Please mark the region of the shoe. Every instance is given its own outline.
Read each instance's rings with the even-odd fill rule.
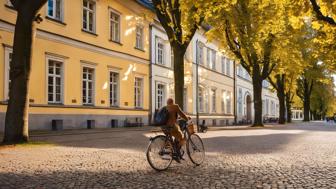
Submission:
[[[179,158],[175,156],[173,159],[178,163],[181,163],[180,158]]]

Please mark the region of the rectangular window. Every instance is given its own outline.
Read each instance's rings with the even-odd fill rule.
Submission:
[[[202,65],[204,64],[203,59],[204,59],[203,56],[203,47],[204,45],[200,42],[198,42],[197,45],[196,49],[197,53],[197,60],[196,58],[197,63]]]
[[[211,50],[211,64],[210,68],[214,70],[216,70],[216,51],[215,50]]]
[[[61,21],[62,21],[62,20],[63,15],[62,17],[63,12],[62,10],[63,4],[62,6],[63,0],[48,0],[47,9],[47,16],[54,19]]]
[[[136,48],[143,50],[144,46],[143,44],[144,42],[143,36],[144,30],[143,26],[136,26]]]
[[[159,109],[163,107],[164,105],[165,98],[166,94],[166,86],[164,84],[158,83],[157,82],[156,88],[157,92],[156,90],[156,109]]]
[[[93,68],[83,67],[83,71],[82,86],[82,101],[83,105],[93,105],[94,89],[94,70]]]
[[[115,12],[114,13],[111,9],[110,14],[110,36],[111,40],[116,42],[120,42],[120,15]]]
[[[204,94],[204,103],[205,101],[204,109],[206,110],[203,110],[207,113],[209,113],[209,92],[206,90]]]
[[[185,111],[186,113],[187,109],[188,100],[187,95],[187,88],[184,88],[183,93],[183,111]]]
[[[231,114],[232,113],[231,110],[231,104],[232,102],[231,101],[232,97],[231,92],[227,91],[226,96],[226,112],[227,114]]]
[[[226,61],[226,57],[222,56],[221,59],[221,71],[224,75],[225,73]]]
[[[221,112],[224,113],[225,113],[225,92],[226,91],[222,90],[221,103]]]
[[[243,104],[243,99],[242,90],[243,89],[239,88],[238,97],[238,114],[241,115],[242,115],[242,111],[243,107],[242,108]]]
[[[200,87],[199,86],[198,95],[199,110],[199,112],[204,112],[204,89]]]
[[[134,99],[135,103],[134,103],[136,108],[142,108],[143,106],[143,79],[141,78],[136,77],[135,79],[134,88],[134,96],[135,94]]]
[[[216,112],[216,89],[211,89],[211,97],[212,101],[211,99],[212,103],[212,112]]]
[[[113,106],[118,106],[119,104],[119,73],[115,72],[110,72],[110,105]]]
[[[12,61],[13,53],[12,48],[5,47],[5,71],[4,75],[5,77],[5,81],[4,86],[5,84],[4,91],[4,100],[8,100],[9,98],[9,91],[11,82],[10,77],[10,66]]]
[[[211,67],[211,49],[209,48],[207,48],[207,65],[210,69]]]
[[[57,60],[49,59],[48,60],[48,103],[62,103],[62,79],[62,62]]]
[[[163,65],[165,64],[164,59],[165,58],[164,51],[165,51],[164,44],[163,40],[162,40],[159,38],[157,38],[156,41],[156,63],[159,64]]]
[[[265,100],[262,100],[262,114],[265,115],[266,113]]]
[[[233,60],[227,59],[226,62],[226,74],[227,76],[231,76],[231,61]]]
[[[269,99],[266,99],[266,113],[268,116],[269,112]]]
[[[95,32],[95,2],[91,0],[83,0],[83,30],[91,32]]]

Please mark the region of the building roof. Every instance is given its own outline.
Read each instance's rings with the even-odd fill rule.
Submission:
[[[154,11],[154,7],[152,1],[153,0],[136,0],[138,3],[151,10]]]

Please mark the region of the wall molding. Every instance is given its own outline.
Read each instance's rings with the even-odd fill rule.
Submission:
[[[148,59],[142,58],[134,55],[122,52],[117,51],[100,46],[76,39],[65,36],[40,29],[37,29],[36,34],[37,38],[51,41],[74,47],[75,47],[93,52],[102,54],[107,56],[120,58],[129,61],[148,65],[151,61]],[[15,25],[6,21],[0,19],[0,30],[9,32],[13,33],[15,29]]]

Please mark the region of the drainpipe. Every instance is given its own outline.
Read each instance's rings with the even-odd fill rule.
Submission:
[[[152,27],[153,27],[151,23],[149,25],[149,62],[150,60],[149,69],[149,97],[148,95],[149,101],[149,107],[148,122],[150,126],[152,123],[152,109],[153,111],[152,104],[153,103],[152,96],[152,79],[153,75],[152,70],[153,70],[152,65]]]
[[[234,71],[233,76],[234,88],[233,92],[234,90],[234,96],[233,94],[234,98],[234,123],[236,126],[237,122],[237,100],[236,102],[237,96],[236,98],[237,90],[236,75],[236,61],[233,61],[233,73]]]
[[[196,106],[196,117],[197,131],[200,132],[199,117],[199,105],[198,101],[199,97],[199,73],[198,69],[199,65],[198,58],[198,44],[199,46],[198,42],[198,38],[196,41],[196,100],[195,98]]]

